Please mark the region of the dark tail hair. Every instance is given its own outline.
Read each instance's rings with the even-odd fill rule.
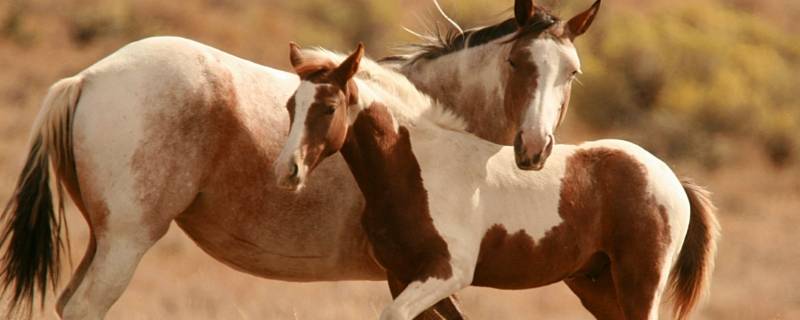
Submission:
[[[61,235],[62,225],[66,231],[63,200],[63,184],[73,188],[77,185],[75,178],[74,160],[72,150],[72,119],[81,88],[82,80],[78,76],[58,81],[49,91],[33,129],[29,154],[11,199],[3,211],[1,220],[4,226],[0,235],[0,246],[4,251],[0,260],[0,285],[3,297],[10,291],[9,316],[18,316],[24,318],[30,318],[36,293],[39,293],[42,307],[44,304],[48,283],[55,289],[59,277],[60,263],[64,246]],[[54,168],[57,194],[59,199],[57,208],[54,206],[52,193],[50,187],[50,167],[51,159]]]
[[[683,180],[682,184],[687,195],[691,206],[690,220],[686,237],[676,263],[670,275],[670,284],[673,300],[673,311],[676,319],[682,320],[687,318],[690,312],[700,299],[708,290],[713,269],[720,227],[715,215],[716,209],[712,202],[708,191],[690,181]]]

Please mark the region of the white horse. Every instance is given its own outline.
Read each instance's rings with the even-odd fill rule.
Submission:
[[[509,164],[514,157],[514,150],[485,141],[464,132],[466,126],[419,91],[403,77],[366,60],[362,64],[363,46],[345,60],[339,56],[332,60],[292,47],[291,60],[302,81],[286,106],[292,118],[290,134],[275,167],[279,184],[296,191],[312,180],[307,177],[327,157],[341,151],[367,201],[361,220],[377,260],[387,271],[395,300],[381,313],[381,319],[412,319],[428,307],[470,285],[507,289],[535,288],[564,280],[591,313],[600,319],[657,319],[659,306],[669,285],[673,290],[676,318],[685,319],[708,284],[713,266],[718,226],[708,192],[690,182],[681,182],[665,163],[634,144],[618,140],[601,140],[575,145],[556,145],[546,165],[539,171],[522,171]],[[563,62],[549,59],[550,66],[539,69],[547,79],[568,79],[570,69],[555,67]],[[338,189],[332,186],[329,193],[338,194]]]
[[[288,132],[288,113],[282,108],[299,81],[295,75],[246,61],[197,42],[173,37],[159,37],[133,42],[76,75],[58,82],[49,90],[31,135],[31,148],[13,197],[4,211],[2,285],[10,291],[12,307],[28,312],[37,291],[44,298],[48,282],[58,279],[61,242],[59,215],[63,208],[54,208],[48,186],[50,161],[55,168],[58,196],[64,187],[90,226],[91,236],[87,251],[57,303],[56,310],[63,319],[101,319],[124,291],[140,259],[174,221],[209,255],[238,270],[266,278],[294,281],[385,280],[385,271],[374,261],[359,216],[365,202],[344,162],[338,156],[316,169],[317,179],[298,194],[275,188],[272,167]],[[516,132],[522,124],[536,126],[533,116],[548,119],[545,130],[524,134],[526,141],[539,141],[533,151],[520,153],[523,164],[534,169],[546,159],[546,146],[553,143],[552,132],[567,101],[569,88],[539,77],[535,67],[543,61],[536,55],[563,52],[578,58],[571,39],[585,31],[597,10],[596,5],[565,23],[534,8],[532,0],[516,0],[515,17],[497,25],[470,31],[408,59],[394,59],[398,67],[417,65],[449,72],[454,57],[479,71],[495,70],[496,78],[464,74],[448,79],[416,79],[418,86],[444,85],[459,93],[487,81],[486,88],[503,88],[503,95],[492,95],[479,110],[476,104],[451,100],[450,109],[476,125],[473,133],[494,141],[493,132]],[[535,37],[543,30],[555,25],[572,31],[558,41]],[[458,313],[447,300],[437,313]],[[494,70],[474,63],[497,58]],[[328,190],[332,185],[340,191],[334,195]],[[439,65],[440,58],[451,62]]]

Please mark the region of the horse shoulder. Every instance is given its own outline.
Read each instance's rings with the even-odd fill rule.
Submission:
[[[348,143],[357,143],[357,148],[348,145],[345,156],[364,195],[367,203],[362,222],[373,246],[378,261],[395,276],[406,282],[417,280],[423,281],[430,277],[446,279],[451,277],[450,255],[447,244],[435,227],[430,213],[428,193],[423,182],[418,163],[412,149],[408,129],[400,126],[396,131],[391,115],[386,107],[379,103],[374,103],[366,109],[360,112],[351,129],[352,137],[348,139]]]

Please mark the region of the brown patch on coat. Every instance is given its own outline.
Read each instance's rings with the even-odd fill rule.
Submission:
[[[391,274],[403,283],[426,280],[430,277],[444,279],[451,277],[450,255],[446,243],[435,228],[428,206],[427,192],[424,187],[421,176],[421,170],[411,148],[408,129],[401,127],[396,133],[388,110],[385,106],[376,103],[360,113],[352,128],[342,151],[366,200],[366,208],[361,222],[372,244],[376,258]]]
[[[605,308],[620,307],[628,317],[644,318],[650,309],[660,278],[663,263],[662,259],[671,240],[669,222],[665,208],[656,202],[654,196],[647,193],[648,182],[645,170],[639,162],[623,151],[604,148],[596,148],[580,151],[569,158],[566,169],[567,173],[562,181],[561,199],[559,210],[563,216],[573,215],[572,221],[581,221],[589,214],[594,213],[602,216],[595,227],[594,247],[608,255],[610,260],[619,306],[605,306]]]
[[[516,41],[513,46],[509,54],[508,62],[511,66],[507,78],[505,89],[503,105],[508,123],[514,123],[518,129],[522,124],[523,117],[530,105],[533,98],[533,92],[537,89],[539,72],[536,65],[532,58],[533,54],[527,46],[533,39],[526,41]]]
[[[203,181],[208,171],[219,159],[209,152],[225,148],[227,140],[240,125],[232,115],[238,103],[238,99],[232,73],[220,65],[219,61],[200,55],[198,59],[204,81],[197,87],[187,87],[182,83],[164,83],[175,87],[165,91],[165,101],[174,101],[176,107],[160,109],[145,115],[145,141],[154,142],[143,144],[137,148],[132,159],[131,168],[136,175],[137,199],[143,211],[143,224],[148,226],[151,240],[159,239],[166,231],[171,221],[190,205],[195,196],[193,192],[187,191],[186,184],[196,190]],[[186,143],[194,140],[198,143]]]
[[[510,234],[503,225],[494,225],[484,234],[474,280],[475,285],[515,289],[535,287],[574,277],[592,278],[600,275],[606,266],[604,255],[608,258],[615,273],[615,285],[625,304],[621,307],[632,315],[649,309],[660,278],[662,258],[671,240],[666,210],[647,191],[648,182],[646,172],[641,163],[623,151],[604,148],[592,148],[578,151],[567,159],[566,171],[561,183],[559,214],[564,222],[548,231],[538,242],[522,230]]]
[[[419,91],[437,100],[443,107],[457,115],[467,123],[467,131],[483,139],[499,144],[509,145],[513,142],[514,136],[518,130],[519,124],[507,121],[505,111],[501,108],[503,95],[492,92],[487,92],[481,88],[473,86],[466,86],[460,81],[454,80],[463,77],[474,77],[474,70],[481,66],[469,66],[464,73],[457,70],[441,70],[434,75],[435,80],[421,79],[426,71],[415,66],[409,71],[401,70]],[[496,56],[487,54],[483,59],[495,59]]]
[[[274,105],[242,106],[242,108],[268,108],[262,113],[237,113],[222,122],[238,125],[231,136],[209,149],[209,158],[215,158],[213,165],[207,169],[208,178],[203,181],[200,193],[189,208],[176,219],[177,223],[205,252],[235,269],[262,277],[291,281],[383,280],[385,276],[384,271],[368,256],[369,246],[359,220],[363,205],[362,197],[345,163],[341,158],[335,157],[322,164],[316,169],[314,178],[307,181],[306,187],[297,193],[278,188],[272,167],[280,151],[289,122],[282,110],[284,104],[269,100]],[[239,119],[245,115],[251,117],[249,122]],[[210,131],[228,130],[221,127]],[[223,131],[214,135],[225,135]]]

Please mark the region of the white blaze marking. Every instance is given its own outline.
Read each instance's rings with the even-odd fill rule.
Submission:
[[[569,83],[572,72],[580,70],[580,64],[575,47],[548,38],[535,40],[529,48],[538,72],[537,85],[531,104],[527,110],[523,124],[523,128],[536,128],[544,135],[552,133],[555,128],[560,114],[559,109],[566,98],[565,88]]]
[[[295,94],[295,108],[293,121],[291,125],[288,139],[278,159],[277,163],[282,164],[287,162],[293,156],[302,156],[299,149],[302,141],[305,136],[305,124],[307,115],[315,96],[317,89],[316,85],[307,81],[302,81]]]

